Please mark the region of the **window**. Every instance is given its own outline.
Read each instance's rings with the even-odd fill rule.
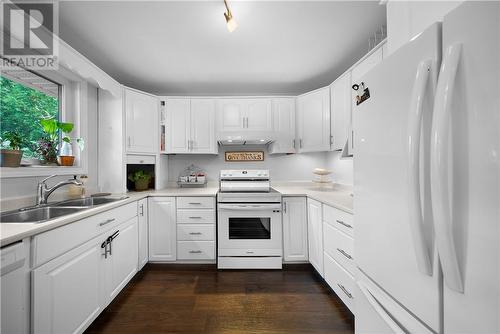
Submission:
[[[51,118],[60,119],[61,101],[61,85],[37,74],[23,69],[17,69],[2,71],[0,78],[0,137],[3,137],[6,132],[17,132],[26,142],[23,148],[23,158],[37,157],[36,144],[44,135],[40,120],[43,118]]]

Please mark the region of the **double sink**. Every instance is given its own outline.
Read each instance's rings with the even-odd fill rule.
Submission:
[[[5,212],[0,215],[0,223],[41,223],[46,222],[52,219],[61,217],[93,208],[102,205],[126,199],[128,197],[87,197],[85,198],[73,199],[49,204],[41,206],[25,208],[13,211]]]

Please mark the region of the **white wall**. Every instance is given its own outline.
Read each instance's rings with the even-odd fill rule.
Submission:
[[[0,179],[0,194],[1,210],[3,211],[19,207],[35,204],[37,183],[47,176],[39,177],[4,178]],[[87,113],[88,131],[88,138],[85,138],[85,149],[88,155],[88,171],[87,175],[89,179],[87,184],[90,191],[94,191],[97,187],[97,95],[97,89],[89,84],[88,89]],[[60,181],[69,179],[72,176],[67,175],[49,180],[49,186]],[[67,192],[67,188],[63,187],[53,194],[54,198],[62,196]]]
[[[327,168],[333,170],[332,179],[336,182],[352,185],[352,158],[340,159],[340,152],[330,152],[308,153],[287,155],[283,154],[269,155],[266,148],[262,146],[229,146],[224,147],[219,147],[219,153],[217,156],[209,155],[169,155],[168,170],[169,181],[176,181],[181,172],[192,163],[203,169],[207,172],[209,181],[218,181],[219,171],[222,169],[270,169],[271,181],[310,181],[315,177],[312,173],[314,168]],[[264,151],[264,162],[228,162],[224,161],[224,153],[227,151]]]
[[[450,11],[464,1],[409,1],[391,0],[386,4],[387,16],[388,50],[389,54],[393,52],[406,43],[412,38],[423,31],[432,24],[437,21],[442,21],[444,16]]]

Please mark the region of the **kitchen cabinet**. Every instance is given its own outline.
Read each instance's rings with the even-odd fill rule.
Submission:
[[[351,98],[352,100],[351,76],[351,72],[347,72],[335,80],[330,87],[331,91],[331,149],[335,151],[339,151],[343,149],[348,139],[348,133],[351,121]]]
[[[283,224],[283,235],[284,257],[284,262],[304,262],[308,261],[308,237],[307,210],[306,197],[283,197],[283,212],[282,216]]]
[[[176,261],[176,208],[175,197],[150,197],[148,200],[149,236],[149,260],[152,262],[161,262]]]
[[[125,102],[126,124],[126,149],[128,153],[158,153],[159,111],[159,100],[154,96],[141,92],[127,88],[125,88]]]
[[[148,215],[148,203],[147,198],[138,201],[138,270],[141,270],[148,261]]]
[[[108,302],[112,301],[133,276],[137,273],[138,243],[138,232],[137,217],[135,217],[115,229],[110,230],[108,237],[115,237],[109,245],[109,253],[105,259],[107,262],[105,266],[105,294]]]
[[[277,139],[269,145],[268,151],[270,154],[281,153],[296,153],[296,144],[295,131],[296,124],[295,120],[296,116],[295,107],[295,97],[291,98],[277,98],[272,100],[272,111],[274,130]]]
[[[168,98],[166,103],[167,115],[166,153],[210,154],[217,154],[217,145],[215,137],[215,100],[211,99]]]
[[[103,237],[99,236],[32,271],[32,315],[33,319],[32,326],[32,333],[80,333],[84,331],[103,309],[105,303],[104,298],[104,287],[102,283],[104,278],[103,268],[104,264],[101,245]]]
[[[307,221],[308,229],[308,243],[309,261],[317,271],[322,277],[324,276],[323,271],[323,234],[322,211],[322,205],[320,202],[307,198],[307,213],[308,217]]]
[[[217,122],[218,132],[232,132],[249,131],[264,132],[273,130],[272,115],[272,106],[271,99],[267,98],[240,98],[238,99],[219,99],[217,102]]]
[[[330,151],[330,87],[325,87],[297,97],[298,118],[297,116],[298,142],[298,152],[307,152]]]

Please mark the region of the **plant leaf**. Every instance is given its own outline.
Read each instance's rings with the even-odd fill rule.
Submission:
[[[73,130],[74,126],[74,124],[72,123],[57,122],[57,126],[61,131],[65,133],[69,133]]]

